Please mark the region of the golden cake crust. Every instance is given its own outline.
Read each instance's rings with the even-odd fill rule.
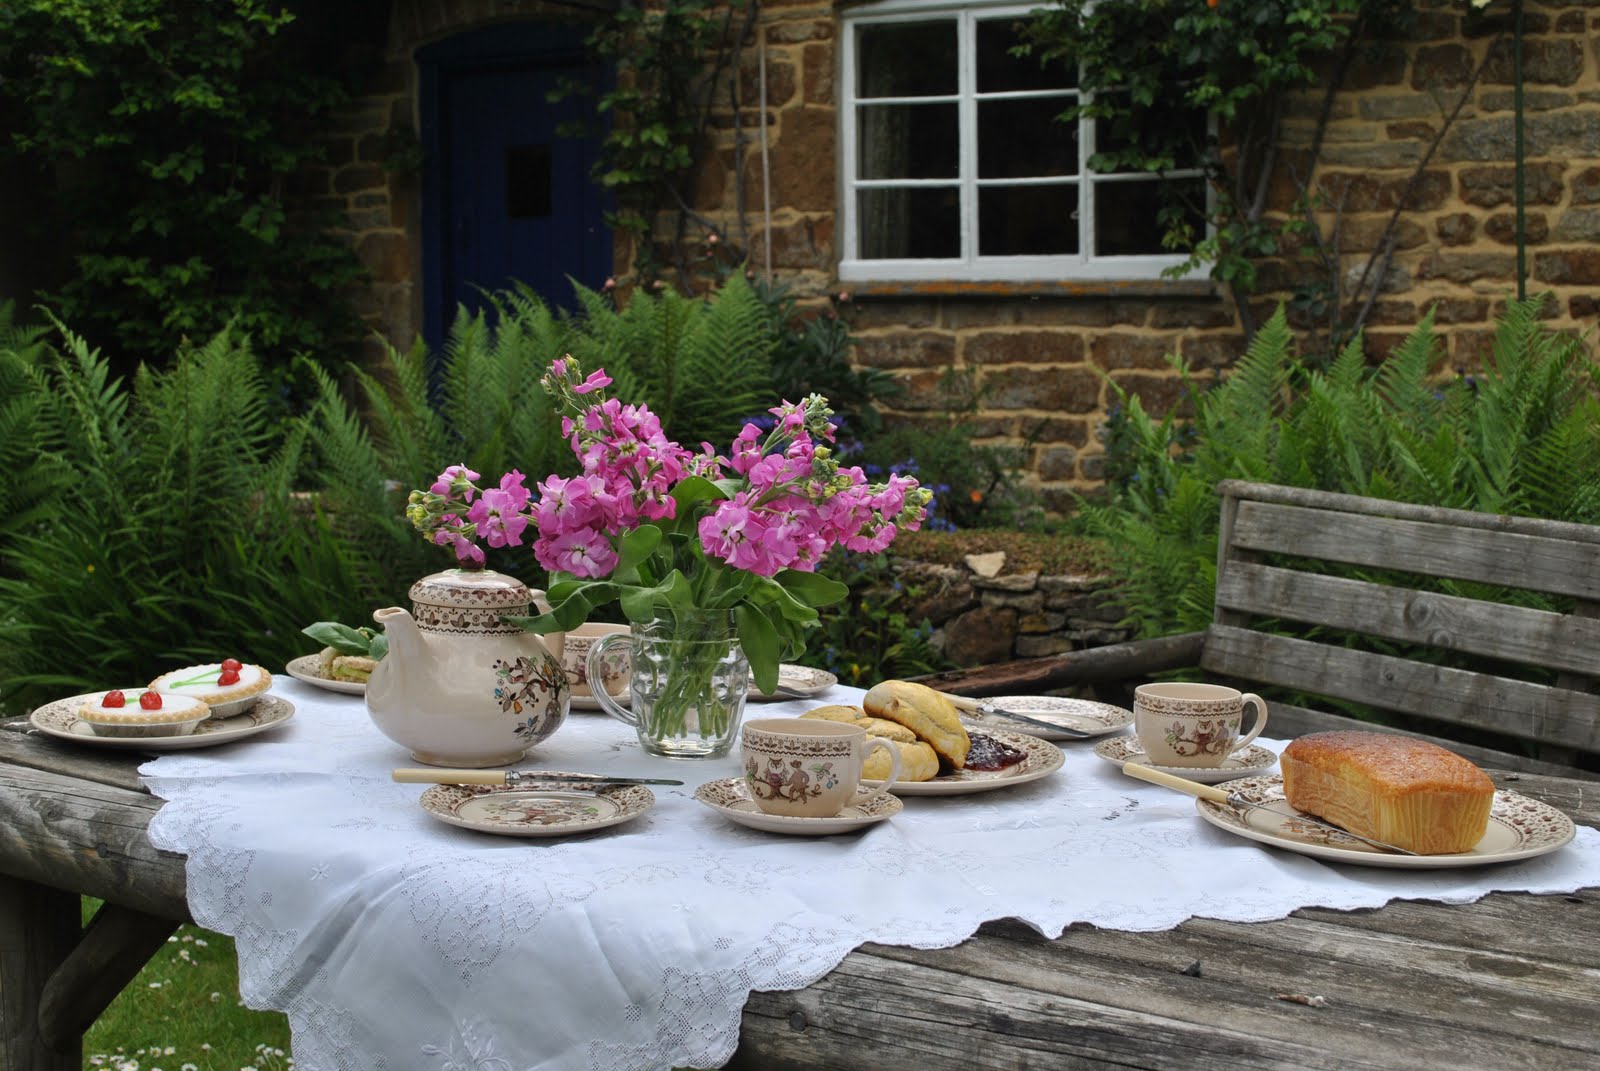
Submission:
[[[1352,730],[1310,734],[1288,744],[1280,758],[1285,796],[1291,807],[1330,821],[1351,831],[1424,854],[1443,854],[1469,851],[1485,834],[1495,789],[1487,775],[1470,761],[1438,745],[1408,737]]]
[[[903,725],[932,747],[936,754],[955,769],[963,769],[970,746],[970,739],[956,709],[944,696],[927,686],[905,681],[892,680],[879,683],[867,692],[862,703],[867,714]]]

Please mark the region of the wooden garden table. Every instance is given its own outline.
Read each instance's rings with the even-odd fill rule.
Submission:
[[[1468,1067],[1557,1069],[1600,1066],[1600,888],[1571,895],[1492,894],[1469,906],[1403,901],[1369,911],[1298,910],[1282,921],[1248,924],[1192,919],[1169,931],[1134,933],[1075,926],[1053,942],[1014,922],[992,922],[959,947],[939,950],[863,945],[829,975],[806,990],[753,994],[745,1009],[740,1048],[730,1066],[765,1069],[865,1067],[934,1071],[996,1067]],[[139,784],[139,752],[80,752],[23,733],[15,721],[0,738],[0,1071],[81,1069],[81,1032],[187,916],[184,857],[154,850],[147,838],[148,823],[162,804]],[[1557,806],[1588,826],[1600,824],[1600,793],[1594,782],[1525,774],[1496,774],[1497,783]],[[80,893],[108,902],[87,930],[80,926]]]

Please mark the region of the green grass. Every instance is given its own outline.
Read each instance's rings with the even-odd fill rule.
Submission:
[[[250,1010],[240,1004],[234,943],[230,938],[193,926],[183,926],[92,1025],[84,1040],[85,1068],[102,1071],[230,1071],[253,1068],[257,1071],[286,1071],[294,1066],[289,1051],[288,1021],[280,1014]],[[85,923],[100,905],[87,897],[83,902]]]

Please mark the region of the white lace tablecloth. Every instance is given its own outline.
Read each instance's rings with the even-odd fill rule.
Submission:
[[[244,742],[163,756],[140,769],[152,792],[168,801],[150,826],[156,846],[188,855],[188,901],[197,923],[237,938],[242,998],[251,1006],[288,1013],[297,1065],[305,1071],[503,1071],[717,1066],[732,1056],[748,992],[805,987],[865,941],[929,948],[957,945],[985,921],[1015,916],[1052,938],[1074,921],[1127,930],[1165,930],[1193,916],[1246,921],[1277,919],[1300,907],[1371,908],[1397,897],[1469,902],[1495,890],[1562,892],[1600,884],[1600,832],[1581,826],[1573,846],[1521,864],[1476,869],[1403,871],[1331,865],[1231,836],[1201,821],[1190,798],[1125,777],[1083,743],[1068,743],[1065,769],[1030,786],[961,797],[908,798],[900,816],[861,833],[814,839],[779,836],[738,827],[691,797],[698,783],[737,774],[737,760],[664,760],[643,755],[630,728],[599,714],[576,713],[523,766],[682,778],[683,788],[657,787],[655,808],[638,820],[584,837],[542,841],[483,835],[437,822],[418,808],[419,786],[393,783],[389,771],[412,760],[370,724],[362,700],[283,680],[273,688],[298,709],[288,725]],[[751,708],[760,715],[799,714],[816,701]],[[836,687],[826,700],[853,702],[860,692]]]

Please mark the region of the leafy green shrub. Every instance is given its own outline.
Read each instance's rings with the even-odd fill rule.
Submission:
[[[7,448],[39,459],[24,516],[0,529],[0,699],[9,713],[70,692],[151,678],[175,666],[233,655],[271,666],[306,651],[299,628],[314,620],[360,615],[371,605],[351,585],[343,548],[315,506],[292,492],[304,432],[280,438],[271,415],[272,397],[244,335],[225,330],[203,346],[182,348],[167,372],[141,368],[129,382],[113,377],[106,357],[63,328],[58,345],[0,348],[0,367],[20,388],[5,405],[32,411]]]
[[[832,553],[823,561],[820,572],[851,589],[843,602],[822,610],[819,631],[807,639],[806,651],[799,656],[801,663],[833,672],[846,686],[868,687],[883,680],[898,679],[936,672],[953,666],[932,643],[932,627],[927,618],[911,621],[908,610],[920,593],[915,585],[906,585],[891,567],[889,554],[865,555]]]
[[[1205,628],[1212,617],[1218,514],[1215,485],[1225,478],[1238,478],[1470,510],[1600,524],[1600,368],[1589,358],[1583,342],[1539,322],[1540,298],[1511,303],[1498,323],[1494,345],[1481,373],[1440,382],[1431,374],[1439,351],[1431,314],[1377,367],[1369,368],[1358,336],[1323,370],[1297,355],[1282,309],[1262,328],[1230,376],[1206,390],[1190,380],[1193,419],[1152,419],[1136,398],[1120,391],[1123,454],[1107,501],[1083,504],[1078,520],[1088,532],[1108,539],[1121,592],[1141,636]]]

